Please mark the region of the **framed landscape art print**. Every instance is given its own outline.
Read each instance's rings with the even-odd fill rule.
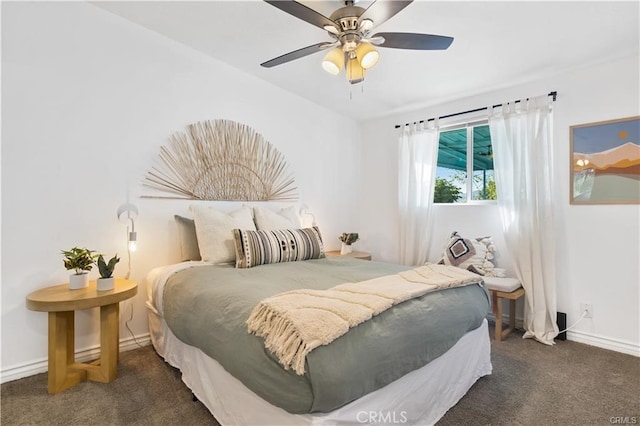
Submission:
[[[570,204],[640,204],[640,116],[570,126],[570,159],[571,163],[570,198]]]

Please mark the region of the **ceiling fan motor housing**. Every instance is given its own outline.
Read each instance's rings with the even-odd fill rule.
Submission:
[[[366,11],[363,8],[355,6],[346,6],[337,10],[328,18],[335,23],[339,30],[339,34],[333,35],[340,41],[345,52],[350,52],[354,51],[364,36],[364,34],[358,26],[358,18]]]
[[[337,24],[338,24],[340,31],[358,31],[358,18],[366,11],[363,8],[355,6],[345,6],[333,12],[329,19]]]

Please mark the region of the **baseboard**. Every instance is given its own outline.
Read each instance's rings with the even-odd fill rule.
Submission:
[[[640,345],[606,337],[600,336],[580,331],[567,331],[567,340],[585,344],[602,348],[635,356],[640,358]]]
[[[567,334],[567,340],[585,344],[631,355],[638,357],[640,357],[640,346],[632,343],[610,338],[579,331],[572,331],[570,330],[566,332]],[[523,318],[516,317],[516,329],[523,330]],[[488,314],[487,319],[495,323],[495,316],[492,314]],[[503,315],[503,324],[508,324],[508,316]]]
[[[133,336],[125,339],[120,339],[120,343],[119,347],[121,352],[125,352],[131,350],[136,349],[147,346],[151,344],[151,339],[149,333],[145,333],[134,337]]]
[[[4,383],[41,373],[47,372],[48,368],[48,358],[41,359],[11,367],[0,371],[0,383]],[[120,339],[119,350],[123,352],[145,346],[149,345],[151,342],[149,333],[145,333],[137,336]],[[87,362],[98,358],[100,353],[100,346],[96,345],[82,350],[76,351],[75,356],[76,361],[81,362]]]

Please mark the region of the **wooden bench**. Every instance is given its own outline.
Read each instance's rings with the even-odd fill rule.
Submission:
[[[515,329],[516,313],[516,301],[525,294],[520,282],[514,278],[483,277],[485,284],[492,298],[493,311],[495,318],[495,341],[502,341],[509,333]],[[509,299],[509,325],[503,330],[503,299]]]

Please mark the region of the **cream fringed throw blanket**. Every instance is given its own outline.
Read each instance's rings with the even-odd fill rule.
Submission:
[[[292,369],[299,375],[304,374],[306,355],[316,347],[327,344],[346,333],[349,329],[379,314],[394,305],[433,291],[481,282],[481,276],[466,270],[448,265],[428,264],[412,270],[360,282],[342,284],[326,290],[303,289],[286,292],[264,299],[255,307],[247,321],[249,332],[264,338],[266,347],[276,355],[285,369]]]

